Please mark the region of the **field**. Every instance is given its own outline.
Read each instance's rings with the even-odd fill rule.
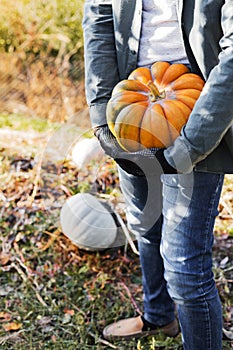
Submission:
[[[44,155],[54,153],[48,152],[50,141],[62,135],[64,144],[68,132],[60,133],[65,124],[47,123],[42,119],[32,118],[28,124],[28,117],[12,115],[1,115],[2,124],[0,141],[1,157],[1,239],[2,248],[0,257],[1,269],[0,349],[84,349],[181,349],[181,340],[179,335],[176,339],[163,338],[162,335],[138,341],[110,343],[101,338],[101,331],[106,324],[122,317],[135,315],[142,310],[142,294],[139,263],[138,256],[133,253],[130,246],[92,253],[78,249],[62,234],[59,224],[59,213],[62,205],[67,198],[75,193],[96,191],[113,204],[120,215],[124,218],[124,204],[121,196],[115,164],[107,158],[102,160],[102,165],[93,162],[80,170],[71,159],[69,150],[62,159],[46,160],[47,167],[40,166],[45,164]],[[214,270],[217,284],[223,304],[225,328],[232,330],[232,259],[233,227],[232,210],[233,206],[232,177],[227,175],[220,204],[220,215],[216,223],[214,253]],[[87,128],[79,128],[75,136],[77,140],[88,132]],[[229,341],[224,341],[224,349],[230,349],[232,345]],[[54,150],[57,144],[52,142]]]
[[[1,242],[0,259],[0,350],[69,350],[108,349],[131,350],[182,349],[181,337],[170,339],[160,335],[139,340],[108,342],[100,336],[105,325],[120,318],[135,315],[142,312],[142,291],[139,259],[129,245],[97,252],[87,252],[73,245],[61,230],[59,218],[61,208],[67,198],[79,192],[94,192],[109,202],[125,221],[124,204],[119,187],[119,181],[115,163],[105,156],[100,162],[92,161],[79,169],[72,160],[71,153],[76,141],[92,136],[84,92],[83,71],[83,48],[81,30],[82,1],[64,0],[39,1],[19,0],[2,0],[0,4],[0,190],[0,238]],[[233,349],[233,267],[233,176],[227,174],[219,206],[219,215],[215,227],[215,233],[213,269],[223,308],[224,326],[230,339],[224,339],[223,350]]]

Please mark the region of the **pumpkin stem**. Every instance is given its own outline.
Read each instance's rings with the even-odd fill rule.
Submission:
[[[150,93],[151,101],[154,102],[165,97],[165,91],[160,92],[154,83],[150,80],[151,81],[148,81],[147,85],[150,90]]]

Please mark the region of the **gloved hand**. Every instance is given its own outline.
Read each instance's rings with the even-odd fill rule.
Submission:
[[[167,161],[164,155],[164,149],[156,148],[145,149],[140,151],[134,152],[127,152],[122,149],[108,127],[108,125],[104,125],[99,127],[95,128],[94,133],[98,139],[102,148],[104,149],[105,153],[114,159],[121,168],[130,174],[141,176],[150,176],[154,174],[162,173],[169,174],[174,174],[178,171],[170,165]]]
[[[104,125],[94,129],[94,133],[96,137],[97,137],[99,141],[101,146],[107,155],[108,155],[114,159],[121,168],[130,174],[136,175],[139,176],[145,176],[144,173],[140,167],[132,161],[130,160],[129,153],[123,150],[118,143],[116,139],[113,135],[109,129],[108,125]]]

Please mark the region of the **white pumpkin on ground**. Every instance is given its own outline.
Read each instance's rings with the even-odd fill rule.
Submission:
[[[86,165],[87,165],[92,161],[100,161],[105,155],[105,154],[99,143],[98,139],[95,137],[91,138],[89,138],[83,139],[77,142],[74,146],[72,150],[72,159],[74,163],[79,167],[77,168],[81,168]]]
[[[116,223],[110,211],[94,196],[88,193],[79,193],[67,199],[60,212],[60,221],[63,233],[76,245],[81,248],[92,251],[102,250],[110,247],[116,239],[118,231]]]

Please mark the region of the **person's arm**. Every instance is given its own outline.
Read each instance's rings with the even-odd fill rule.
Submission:
[[[111,93],[113,88],[119,80],[117,65],[113,21],[111,1],[95,1],[87,0],[84,5],[83,29],[84,37],[84,48],[85,70],[85,87],[87,103],[90,110],[90,116],[92,127],[96,127],[106,124],[106,105],[111,96]]]
[[[126,171],[131,174],[139,176],[149,175],[159,171],[176,173],[175,169],[169,165],[163,155],[163,149],[159,152],[155,151],[129,153],[124,151],[119,145],[108,127],[106,117],[106,109],[107,103],[111,96],[113,88],[119,82],[115,44],[114,27],[111,0],[86,0],[84,7],[83,27],[84,39],[85,77],[85,88],[87,103],[89,107],[90,113],[91,124],[100,143],[106,154],[110,156]]]
[[[107,124],[106,115],[106,111],[107,103],[111,96],[112,90],[119,80],[115,45],[114,26],[111,1],[106,1],[86,0],[84,6],[83,26],[84,42],[85,79],[85,90],[87,103],[89,107],[90,117],[95,136],[97,137],[105,153],[113,158],[117,158],[125,170],[137,174],[140,169],[127,161],[121,159],[125,153],[118,144],[115,138],[110,131]]]
[[[174,144],[167,149],[164,154],[169,163],[181,172],[190,172],[197,163],[207,157],[219,144],[227,131],[233,122],[233,2],[228,0],[223,7],[221,21],[223,32],[224,34],[220,42],[221,52],[219,56],[219,63],[211,72],[207,80],[204,88],[192,112],[186,125],[183,129],[180,137],[177,138]]]

